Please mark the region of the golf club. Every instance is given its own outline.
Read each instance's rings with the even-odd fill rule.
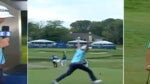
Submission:
[[[146,84],[150,84],[149,83],[150,72],[149,70],[147,79]]]

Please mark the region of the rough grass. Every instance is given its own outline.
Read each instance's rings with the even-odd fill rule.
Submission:
[[[124,78],[124,84],[145,84],[147,79],[147,74],[148,72],[144,70],[146,63],[146,54],[148,42],[150,41],[150,21],[150,16],[149,11],[148,11],[150,7],[149,6],[150,1],[148,0],[125,0],[125,13],[124,30],[124,49],[125,47],[124,56],[125,60],[124,64],[125,69],[123,70],[125,71]]]
[[[22,54],[21,59],[21,63],[26,64],[27,64],[28,57],[27,56],[27,36],[22,36],[22,44],[21,48]]]

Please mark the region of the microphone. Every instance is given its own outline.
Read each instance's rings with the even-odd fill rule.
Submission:
[[[9,26],[2,26],[2,31],[7,31],[5,32],[9,31]]]
[[[4,38],[12,36],[11,35],[11,34],[9,30],[9,26],[2,26],[2,31],[0,31],[0,37]]]

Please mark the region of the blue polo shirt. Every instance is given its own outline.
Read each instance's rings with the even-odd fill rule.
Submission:
[[[85,56],[85,51],[81,50],[82,49],[77,49],[71,61],[71,63],[80,63],[84,60]]]
[[[5,59],[2,51],[2,48],[0,48],[0,64],[4,64],[5,63]]]

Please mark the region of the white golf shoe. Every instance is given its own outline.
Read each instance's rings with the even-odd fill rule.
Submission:
[[[55,79],[53,82],[52,80],[52,84],[59,84]]]
[[[93,81],[93,84],[98,84],[102,82],[102,80],[97,80]]]

